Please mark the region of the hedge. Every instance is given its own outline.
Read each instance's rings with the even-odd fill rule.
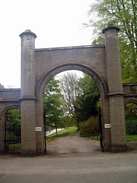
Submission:
[[[82,121],[79,125],[80,129],[80,136],[85,137],[90,137],[94,134],[98,134],[99,132],[99,124],[98,117],[92,117],[94,116],[90,117],[87,121],[83,122]]]
[[[129,118],[131,119],[127,119],[126,122],[126,134],[129,135],[136,135],[137,133],[137,118]]]

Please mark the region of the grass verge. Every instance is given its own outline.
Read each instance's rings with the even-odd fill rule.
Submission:
[[[16,143],[14,144],[9,144],[8,147],[8,151],[16,151],[21,149],[21,143]]]
[[[137,135],[126,135],[126,142],[135,141],[137,141]],[[100,140],[100,139],[99,135],[95,134],[96,135],[92,135],[91,137],[88,137],[95,140]]]
[[[128,142],[137,140],[137,135],[126,135],[126,141]]]
[[[77,128],[78,127],[69,127],[71,128],[66,128],[63,130],[58,132],[57,137],[55,133],[47,137],[48,138],[49,137],[50,138],[54,138],[52,139],[57,138],[59,138],[67,136],[73,134],[78,133]],[[132,141],[136,141],[137,139],[137,135],[126,135],[126,141],[128,142]],[[94,134],[96,135],[93,135],[89,138],[96,140],[100,140],[100,138],[98,134]]]
[[[50,137],[55,138],[59,138],[67,136],[73,134],[77,133],[78,131],[77,132],[77,127],[68,127],[70,128],[65,128],[65,129],[58,132],[56,137],[56,133],[53,134],[47,137],[48,138],[52,138]]]

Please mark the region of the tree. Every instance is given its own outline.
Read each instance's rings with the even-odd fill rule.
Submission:
[[[88,75],[85,74],[85,76],[79,80],[79,87],[81,91],[74,104],[75,114],[78,126],[79,128],[79,122],[85,121],[89,119],[89,117],[94,116],[96,116],[98,113],[98,102],[100,97],[100,93],[97,85],[93,79]]]
[[[102,29],[108,25],[113,24],[119,27],[121,31],[120,32],[119,34],[120,38],[121,60],[122,66],[123,82],[137,82],[137,71],[136,73],[137,67],[137,56],[136,58],[137,52],[137,0],[94,0],[96,1],[92,4],[91,4],[89,13],[92,17],[87,25],[93,27],[94,29],[94,39],[93,43],[102,43],[103,38],[102,37]]]
[[[61,91],[64,96],[64,99],[66,102],[69,115],[69,116],[73,118],[74,116],[74,102],[76,99],[80,91],[79,92],[78,82],[80,77],[75,73],[71,72],[67,72],[61,77],[60,78],[60,87]]]
[[[56,134],[57,132],[57,128],[62,126],[62,117],[64,114],[62,101],[63,99],[62,93],[61,95],[59,85],[59,80],[55,80],[55,78],[52,78],[50,82],[47,85],[44,91],[44,108],[45,114],[44,118],[46,118],[46,124],[44,124],[48,127],[46,128],[50,128],[55,127],[56,129]]]
[[[132,118],[136,117],[137,111],[136,106],[137,105],[133,103],[129,103],[125,105],[125,118],[126,120]]]
[[[10,109],[9,111],[8,109],[7,116],[7,124],[6,124],[9,129],[8,132],[8,136],[9,136],[8,138],[12,140],[13,138],[14,140],[15,136],[19,138],[21,135],[21,125],[20,110],[18,109]]]
[[[8,126],[10,127],[14,127],[12,126],[16,125],[20,126],[21,122],[20,114],[20,110],[18,109],[10,109],[8,112]]]
[[[125,105],[125,113],[126,127],[126,134],[132,135],[136,135],[137,133],[137,105],[133,103],[129,103]]]

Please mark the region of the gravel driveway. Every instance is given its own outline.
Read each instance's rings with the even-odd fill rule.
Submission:
[[[84,138],[79,136],[79,133],[65,137],[56,139],[57,140],[51,141],[51,142],[47,144],[47,154],[66,154],[73,153],[90,152],[94,152],[100,151],[101,153],[100,142],[100,141],[88,139],[89,138]]]

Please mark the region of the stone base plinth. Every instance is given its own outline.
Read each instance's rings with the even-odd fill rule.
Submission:
[[[111,152],[117,153],[120,152],[127,152],[128,150],[127,145],[125,144],[116,144],[111,147]]]
[[[21,156],[24,157],[32,157],[37,156],[37,155],[36,151],[32,152],[34,151],[21,151]]]
[[[109,146],[105,147],[104,148],[104,152],[111,152],[111,147],[107,147]]]
[[[23,157],[32,157],[36,156],[45,155],[45,151],[42,151],[38,150],[34,152],[30,151],[21,151],[20,155]]]
[[[44,155],[45,155],[45,151],[41,150],[37,150],[37,156]]]

